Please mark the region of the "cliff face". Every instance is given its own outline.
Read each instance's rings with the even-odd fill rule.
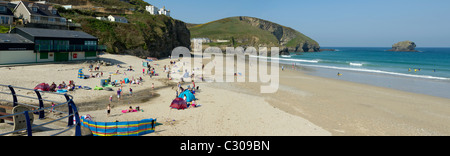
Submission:
[[[280,47],[280,52],[316,52],[320,51],[320,47],[317,42],[301,33],[291,28],[287,27],[268,21],[256,18],[240,16],[241,17],[232,17],[210,22],[205,24],[193,25],[189,28],[191,32],[192,38],[209,38],[212,40],[230,40],[230,43],[215,43],[204,45],[203,47],[215,46],[224,49],[227,47],[235,47],[240,46],[245,48],[249,46],[256,47]]]
[[[121,23],[99,20],[93,17],[105,17],[111,15],[111,13],[105,13],[97,10],[87,9],[71,9],[67,10],[62,7],[57,7],[60,15],[82,25],[81,29],[90,34],[99,38],[99,45],[107,45],[107,52],[115,54],[131,54],[142,58],[151,57],[166,57],[170,55],[173,49],[179,46],[190,47],[190,32],[187,28],[184,22],[162,15],[152,15],[145,10],[145,6],[150,4],[142,0],[60,0],[51,0],[51,2],[63,5],[70,4],[87,7],[101,6],[105,8],[111,8],[121,10],[127,10],[133,7],[136,11],[130,12],[133,14],[118,14],[128,19],[128,23]]]
[[[416,44],[414,42],[410,41],[402,41],[397,43],[392,46],[392,49],[388,50],[389,51],[395,51],[412,52],[418,52],[414,49],[416,48]]]
[[[166,57],[170,55],[173,49],[179,46],[190,47],[190,32],[187,28],[185,23],[181,21],[173,19],[169,17],[161,15],[157,16],[137,14],[128,15],[127,18],[130,23],[118,23],[87,18],[82,18],[77,21],[81,23],[83,31],[84,31],[99,38],[99,44],[107,45],[107,52],[115,54],[131,54],[142,58],[151,57]]]
[[[255,27],[257,27],[263,30],[268,31],[274,35],[277,39],[279,41],[280,49],[281,51],[296,52],[316,52],[320,51],[320,47],[318,43],[310,38],[291,28],[280,25],[275,23],[260,19],[251,17],[246,17],[242,16],[238,18],[241,19],[239,20],[246,22]]]

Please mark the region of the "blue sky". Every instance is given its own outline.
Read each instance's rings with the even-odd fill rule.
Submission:
[[[166,8],[171,10],[172,17],[189,23],[204,23],[228,17],[237,16],[248,16],[260,18],[293,28],[301,32],[319,42],[322,47],[343,47],[347,46],[354,47],[389,47],[393,44],[400,41],[409,40],[414,41],[418,47],[450,47],[450,0],[444,0],[335,0],[188,0],[144,0],[147,2],[158,7],[166,6]]]

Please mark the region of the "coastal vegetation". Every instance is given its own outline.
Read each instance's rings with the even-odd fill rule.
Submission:
[[[90,34],[99,38],[99,44],[108,46],[106,52],[114,54],[131,54],[142,58],[151,57],[168,57],[173,49],[179,46],[190,47],[190,34],[184,22],[162,15],[152,15],[136,5],[144,6],[149,4],[143,1],[138,3],[141,0],[136,0],[136,4],[131,2],[126,4],[134,6],[138,9],[131,14],[114,14],[117,16],[127,17],[128,23],[122,23],[99,20],[94,17],[105,17],[111,15],[111,14],[89,10],[73,9],[66,9],[62,7],[58,7],[58,11],[62,16],[75,22],[81,24],[81,29]],[[111,1],[120,1],[118,0],[106,0],[106,6],[117,5]],[[95,0],[91,0],[92,3],[101,3],[101,1]]]
[[[317,52],[321,48],[317,42],[305,35],[291,28],[287,27],[268,21],[252,17],[247,17],[241,16],[239,17],[232,17],[210,22],[203,24],[189,24],[189,28],[192,38],[208,38],[212,40],[227,40],[230,42],[214,43],[208,43],[212,46],[233,46],[235,47],[240,46],[245,47],[250,46],[257,47],[261,46],[272,47],[274,46],[281,47],[280,50],[294,52]]]

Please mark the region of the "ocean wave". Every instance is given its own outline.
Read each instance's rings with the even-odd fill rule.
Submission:
[[[352,71],[363,72],[376,73],[392,75],[399,76],[411,77],[418,78],[430,79],[439,80],[450,80],[450,78],[440,77],[425,75],[417,75],[401,73],[393,72],[378,70],[368,69],[360,68],[356,68],[338,67],[332,66],[314,65],[301,64],[299,65],[313,67],[317,67],[331,69],[335,69]]]
[[[318,60],[310,60],[296,59],[280,58],[276,58],[261,56],[249,56],[252,57],[267,59],[270,59],[282,61],[291,62],[302,62],[313,63],[317,63],[320,61]]]
[[[450,78],[432,76],[428,75],[417,75],[401,73],[387,71],[371,69],[360,68],[344,67],[328,66],[316,64],[304,64],[298,63],[297,65],[322,68],[333,69],[344,70],[362,72],[375,73],[391,75],[408,77],[419,78],[427,79],[440,80],[445,80],[449,81],[450,79]],[[321,63],[324,61],[320,60],[309,60],[295,59],[277,58],[273,58],[261,56],[249,56],[252,57],[256,57],[261,58],[279,60],[280,62],[278,63],[286,64],[290,64],[293,62],[315,63]],[[362,63],[357,63],[351,62],[347,64],[353,64],[353,66],[360,66],[358,67],[365,65]]]
[[[350,62],[349,65],[352,66],[356,66],[360,67],[364,65],[361,63],[354,63]]]

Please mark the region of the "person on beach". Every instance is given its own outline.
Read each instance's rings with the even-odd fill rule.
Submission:
[[[55,109],[54,110],[55,105],[52,101],[51,106],[52,108],[50,112],[52,112],[53,113]]]
[[[133,112],[132,106],[130,106],[128,112]]]
[[[132,96],[132,91],[133,91],[131,87],[129,90],[130,96]]]
[[[107,116],[109,116],[111,111],[111,107],[110,104],[108,104],[107,109]],[[112,99],[112,96],[111,97]]]
[[[154,90],[154,83],[152,83],[152,90]]]
[[[117,92],[118,101],[120,101],[121,91],[121,89],[118,89]]]
[[[109,98],[109,102],[111,105],[113,97],[112,94]]]

